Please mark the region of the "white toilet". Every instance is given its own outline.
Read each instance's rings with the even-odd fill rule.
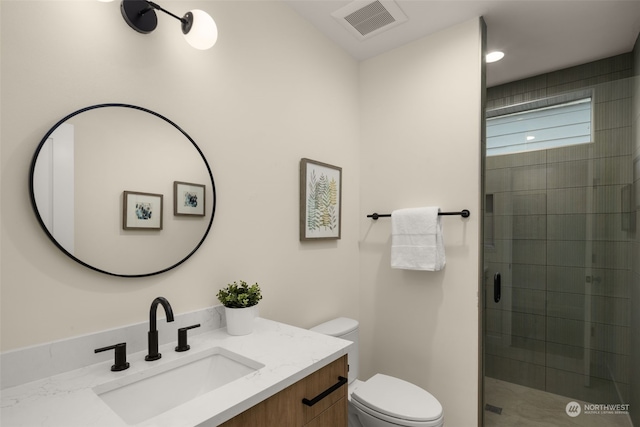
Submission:
[[[348,354],[349,371],[348,375],[349,381],[348,391],[349,401],[349,427],[389,427],[393,426],[414,427],[440,427],[444,425],[444,418],[442,406],[437,399],[425,390],[413,384],[394,377],[381,374],[377,374],[366,381],[357,380],[359,363],[358,354],[358,323],[355,319],[343,318],[337,318],[314,327],[310,330],[320,333],[352,341],[354,345]]]

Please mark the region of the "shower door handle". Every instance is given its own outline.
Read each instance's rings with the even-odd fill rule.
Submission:
[[[501,297],[501,275],[498,271],[498,273],[495,273],[494,278],[494,302],[497,303],[500,301]]]

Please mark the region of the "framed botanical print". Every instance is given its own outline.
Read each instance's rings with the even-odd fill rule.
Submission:
[[[341,239],[341,203],[342,189],[341,184],[342,168],[309,159],[303,158],[300,163],[300,240],[335,239]]]

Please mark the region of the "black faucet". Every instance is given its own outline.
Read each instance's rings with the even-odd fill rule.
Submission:
[[[161,359],[161,353],[158,352],[158,334],[156,322],[157,310],[158,303],[162,305],[165,311],[167,322],[173,322],[174,320],[173,312],[171,306],[166,298],[162,297],[156,297],[153,301],[150,308],[150,329],[148,333],[148,355],[144,357],[146,361],[151,361]]]

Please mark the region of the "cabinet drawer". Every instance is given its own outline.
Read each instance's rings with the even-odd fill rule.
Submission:
[[[303,412],[303,421],[305,424],[309,422],[341,399],[347,396],[348,385],[346,380],[347,376],[347,361],[346,356],[335,361],[323,368],[313,373],[298,383],[302,385],[300,389],[299,401]],[[302,403],[304,398],[307,402],[319,397],[323,397],[313,405]],[[344,379],[342,382],[340,378]]]
[[[323,412],[309,422],[303,427],[348,427],[348,416],[347,397],[343,397]]]
[[[346,355],[322,368],[226,422],[219,427],[329,427],[347,427],[347,398],[348,383],[341,384],[339,377],[347,378],[347,357]],[[303,398],[310,402],[311,406],[303,403]]]

